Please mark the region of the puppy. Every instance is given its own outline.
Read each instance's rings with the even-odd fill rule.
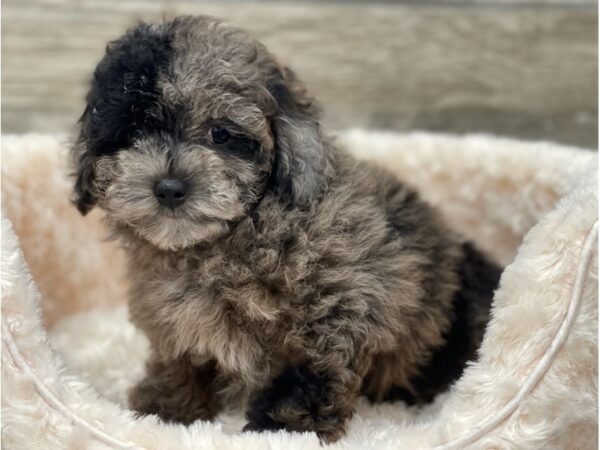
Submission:
[[[71,154],[76,174],[74,202],[83,215],[96,205],[105,210],[107,222],[126,250],[130,282],[130,320],[148,336],[152,350],[146,377],[130,393],[130,407],[143,414],[157,414],[165,420],[186,423],[213,418],[222,408],[241,403],[246,408],[247,430],[315,431],[325,443],[342,437],[360,394],[377,401],[401,398],[410,403],[427,402],[459,376],[466,362],[475,357],[501,270],[444,227],[436,212],[390,174],[344,153],[320,130],[317,106],[291,71],[281,66],[265,47],[240,30],[209,17],[183,17],[159,24],[141,24],[110,44],[97,67],[80,122],[80,133]]]

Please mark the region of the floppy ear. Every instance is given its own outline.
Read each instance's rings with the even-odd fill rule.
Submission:
[[[284,68],[282,72],[282,78],[272,85],[270,91],[277,103],[277,110],[272,120],[272,129],[275,141],[275,162],[272,183],[274,190],[285,200],[299,207],[306,207],[314,200],[318,198],[324,188],[327,159],[325,153],[325,145],[321,136],[318,118],[318,111],[312,99],[306,95],[306,90],[291,70]]]
[[[77,140],[71,148],[70,153],[71,165],[75,178],[75,182],[72,200],[81,214],[85,215],[93,208],[96,203],[96,198],[93,192],[93,182],[95,175],[95,157],[89,150],[85,131],[90,111],[87,106],[80,120],[81,126],[81,131]]]

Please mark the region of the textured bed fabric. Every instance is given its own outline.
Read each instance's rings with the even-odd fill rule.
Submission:
[[[473,239],[497,261],[507,265],[494,300],[493,314],[478,359],[452,388],[423,410],[406,407],[402,402],[373,406],[362,402],[345,438],[331,447],[343,449],[423,449],[440,448],[511,449],[520,448],[597,449],[597,154],[547,143],[528,143],[485,136],[460,137],[419,133],[403,135],[355,130],[342,133],[338,140],[354,154],[381,164],[417,188],[428,201],[439,207],[450,226]],[[64,449],[142,448],[151,449],[322,449],[315,435],[285,433],[239,434],[243,422],[241,413],[222,414],[215,423],[198,422],[189,427],[163,424],[153,417],[136,418],[125,406],[126,390],[142,375],[147,343],[127,320],[122,254],[113,242],[107,240],[99,211],[82,218],[68,202],[70,187],[64,164],[67,143],[62,136],[27,135],[2,137],[2,445],[11,449]],[[504,414],[502,408],[515,404]]]

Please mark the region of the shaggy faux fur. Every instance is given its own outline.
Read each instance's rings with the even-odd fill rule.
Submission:
[[[412,404],[429,402],[459,377],[467,361],[475,359],[501,272],[470,243],[466,243],[447,228],[434,210],[389,172],[348,155],[321,131],[316,106],[292,72],[282,67],[264,47],[241,30],[209,17],[181,17],[169,22],[140,25],[109,45],[95,72],[73,157],[76,176],[74,201],[83,214],[98,204],[127,256],[130,282],[129,309],[132,322],[147,334],[152,348],[145,378],[131,392],[130,407],[143,414],[158,414],[163,420],[186,423],[209,419],[236,402],[247,405],[248,430],[314,431],[327,443],[341,438],[361,393],[376,401],[402,399]]]
[[[339,141],[356,155],[380,163],[418,188],[426,199],[440,208],[445,220],[457,232],[474,237],[478,244],[506,266],[477,363],[470,366],[451,390],[425,409],[407,408],[403,402],[375,405],[361,401],[344,437],[331,448],[390,449],[498,449],[597,449],[597,263],[594,251],[590,261],[585,256],[584,243],[594,243],[597,214],[597,158],[594,153],[543,143],[526,143],[480,136],[460,138],[422,134],[398,135],[357,131],[343,134]],[[242,412],[218,416],[215,423],[198,421],[188,427],[164,424],[154,416],[136,417],[126,408],[126,391],[143,377],[149,342],[127,320],[125,287],[121,277],[124,270],[123,256],[115,243],[100,238],[107,235],[96,212],[82,219],[66,201],[71,188],[64,165],[66,145],[63,139],[36,135],[2,139],[2,337],[2,445],[9,449],[122,448],[169,449],[223,448],[234,449],[320,449],[316,435],[284,432],[238,434],[244,423]],[[51,347],[42,320],[42,313],[50,327]],[[564,328],[570,310],[575,321]],[[539,364],[550,354],[549,366]],[[567,334],[566,342],[556,339]]]

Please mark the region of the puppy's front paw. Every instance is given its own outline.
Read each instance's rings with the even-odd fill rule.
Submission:
[[[157,382],[156,378],[147,377],[129,391],[129,407],[140,415],[156,414],[164,421],[186,424],[190,424],[197,420],[209,420],[214,417],[215,411],[210,399],[200,390],[184,386],[172,386]]]
[[[312,431],[316,432],[320,439],[327,443],[336,441],[344,434],[346,417],[337,410],[334,405],[328,405],[328,382],[327,378],[314,373],[304,366],[290,368],[274,379],[270,387],[259,392],[255,395],[246,414],[248,421],[243,431],[257,431],[278,430],[282,429],[299,432]]]

